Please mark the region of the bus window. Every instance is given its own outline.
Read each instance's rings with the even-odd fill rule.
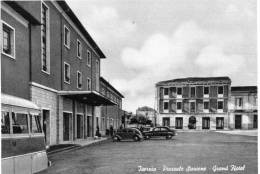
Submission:
[[[28,133],[28,125],[27,114],[17,113],[16,114],[12,112],[12,120],[13,124],[12,122],[13,132],[15,134],[19,134]]]
[[[31,133],[41,133],[42,132],[41,127],[40,121],[40,117],[36,115],[30,115],[30,125]]]
[[[9,116],[9,112],[2,111],[1,122],[1,133],[4,134],[10,134],[10,123]]]

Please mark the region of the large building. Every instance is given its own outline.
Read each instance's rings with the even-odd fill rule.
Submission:
[[[106,130],[110,128],[110,126],[113,126],[113,129],[118,129],[122,124],[122,120],[125,115],[125,111],[122,110],[122,98],[124,98],[124,96],[116,89],[106,80],[102,77],[100,77],[100,90],[102,95],[108,98],[114,102],[116,104],[114,105],[109,105],[111,106],[105,105],[106,106],[101,106],[101,128],[100,126],[101,134],[105,135],[105,130]]]
[[[147,118],[149,120],[151,120],[151,122],[154,126],[155,125],[156,119],[156,111],[152,108],[145,106],[141,107],[139,107],[136,111],[136,115],[139,116],[143,116]]]
[[[258,105],[257,94],[257,87],[255,86],[234,86],[232,87],[231,88],[231,99],[229,105],[229,128],[232,129],[255,129],[259,126],[257,124],[258,118],[257,109]]]
[[[102,51],[89,34],[65,1],[1,1],[2,38],[3,42],[1,57],[1,82],[2,94],[7,94],[29,100],[36,104],[42,111],[42,122],[47,144],[52,145],[61,143],[65,143],[94,136],[97,126],[101,127],[100,119],[101,110],[101,106],[117,104],[108,97],[101,94],[100,89],[100,61],[106,57]]]
[[[190,78],[184,78],[158,82],[156,85],[157,93],[156,99],[158,111],[157,116],[157,124],[183,130],[194,129],[198,130],[207,129],[213,130],[220,129],[228,129],[228,101],[230,97],[230,89],[231,81],[229,77],[208,77],[204,78],[196,77]]]

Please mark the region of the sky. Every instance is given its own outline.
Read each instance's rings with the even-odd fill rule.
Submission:
[[[233,86],[244,85],[257,85],[257,23],[256,0],[141,0],[75,0],[66,0],[66,1],[104,53],[107,58],[101,60],[101,75],[106,79],[119,91],[124,95],[123,104],[123,109],[127,111],[135,112],[138,107],[147,106],[155,108],[155,83],[160,81],[178,78],[193,77],[224,76],[230,76]]]

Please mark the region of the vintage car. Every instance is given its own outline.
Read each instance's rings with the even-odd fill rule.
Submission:
[[[143,132],[143,137],[146,139],[150,139],[152,137],[165,137],[166,139],[170,139],[174,136],[176,135],[176,131],[169,128],[170,127],[166,127],[162,126],[164,127],[155,127],[148,131],[143,131],[142,134]]]
[[[143,136],[141,132],[136,128],[124,128],[122,129],[118,129],[115,134],[112,138],[113,138],[113,141],[120,141],[126,139],[133,139],[135,141],[139,141],[143,140]]]

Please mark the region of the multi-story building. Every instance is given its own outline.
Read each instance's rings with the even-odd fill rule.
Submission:
[[[108,98],[100,94],[100,60],[106,57],[65,1],[1,1],[1,11],[3,47],[1,57],[1,82],[2,94],[7,94],[24,98],[33,102],[42,109],[42,120],[47,144],[50,145],[72,141],[89,137],[93,137],[98,123],[96,118],[100,110],[100,105],[114,105],[115,103]]]
[[[157,124],[172,127],[178,129],[195,129],[199,130],[204,129],[228,129],[228,102],[230,94],[230,89],[231,81],[229,77],[209,77],[205,78],[197,77],[192,77],[190,78],[184,78],[158,82],[156,85],[157,91],[157,96],[156,98],[158,110],[157,119]]]
[[[122,124],[122,119],[124,116],[125,111],[122,110],[122,98],[124,98],[124,96],[117,90],[106,80],[102,77],[100,77],[100,90],[102,95],[112,100],[115,105],[109,106],[101,106],[101,124],[100,131],[101,129],[101,134],[105,134],[105,130],[110,128],[110,126],[113,126],[114,129],[118,129]]]
[[[138,116],[140,115],[145,117],[149,120],[151,120],[151,122],[154,126],[156,118],[155,115],[156,117],[156,111],[152,108],[145,106],[141,107],[139,107],[136,111],[136,115]]]
[[[255,86],[234,86],[232,87],[231,88],[231,99],[229,105],[229,128],[232,129],[256,129],[257,127],[257,116],[258,118],[257,111],[258,104],[257,97],[257,87]]]

